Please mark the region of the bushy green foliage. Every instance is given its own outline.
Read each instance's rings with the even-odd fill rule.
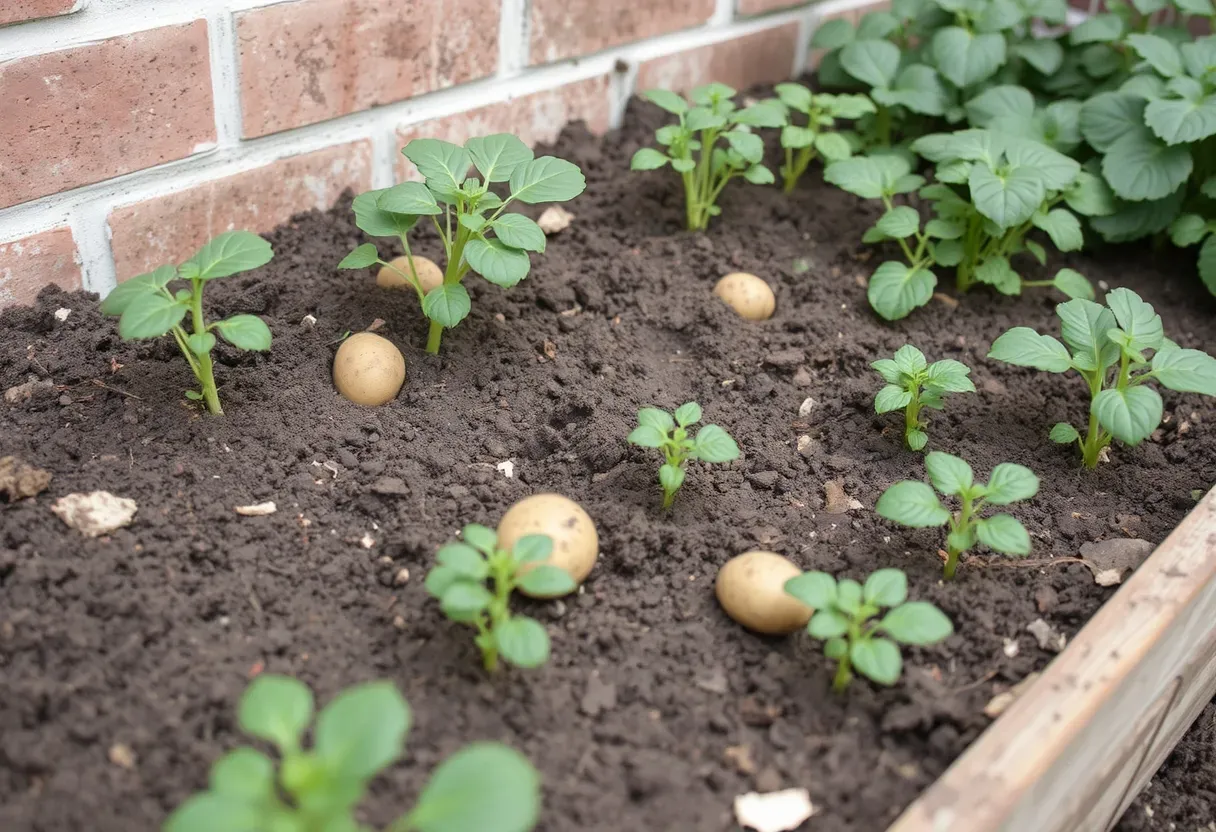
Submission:
[[[799,83],[776,84],[777,100],[783,109],[786,121],[781,130],[780,138],[784,159],[780,172],[783,180],[783,190],[787,193],[793,191],[802,175],[817,156],[828,162],[850,157],[859,144],[855,132],[838,130],[838,120],[854,120],[875,111],[874,104],[865,95],[814,93]]]

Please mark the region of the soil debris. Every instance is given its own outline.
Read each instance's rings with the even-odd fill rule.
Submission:
[[[50,472],[33,466],[14,456],[0,457],[0,492],[6,495],[9,502],[36,496],[48,488],[53,476]]]
[[[69,526],[79,531],[87,537],[98,537],[130,524],[137,510],[137,505],[134,500],[116,496],[108,491],[95,491],[87,493],[74,493],[62,497],[52,505],[51,510]]]
[[[235,506],[234,511],[238,514],[244,516],[266,516],[276,513],[277,509],[276,503],[271,501],[261,503],[241,506]]]
[[[1080,548],[1080,555],[1084,563],[1090,570],[1097,585],[1107,587],[1121,584],[1126,574],[1138,568],[1156,548],[1154,544],[1148,541],[1132,538],[1113,538],[1094,543],[1084,543]]]
[[[734,805],[735,817],[740,826],[760,832],[788,832],[797,828],[815,813],[808,791],[802,788],[793,788],[769,793],[750,792],[735,798]]]

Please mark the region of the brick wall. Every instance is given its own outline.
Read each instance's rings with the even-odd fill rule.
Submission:
[[[634,90],[659,85],[682,88],[716,79],[738,86],[790,77],[806,64],[808,40],[817,22],[875,4],[873,0],[363,0],[0,0],[0,306],[30,302],[47,283],[105,293],[118,282],[162,263],[184,260],[205,238],[236,226],[265,232],[300,210],[329,207],[343,190],[386,186],[410,174],[397,151],[408,139],[426,134],[461,141],[472,135],[510,130],[531,143],[552,141],[565,123],[581,119],[597,134],[614,127]]]

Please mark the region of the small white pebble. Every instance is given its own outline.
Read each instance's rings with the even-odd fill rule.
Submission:
[[[61,322],[66,320],[71,313],[70,308],[58,308],[53,314],[56,319]]]
[[[375,541],[370,534],[365,534],[360,540],[360,544],[366,549],[370,549],[375,546]]]
[[[497,470],[503,473],[506,478],[513,478],[515,463],[509,459],[501,462],[496,465]]]

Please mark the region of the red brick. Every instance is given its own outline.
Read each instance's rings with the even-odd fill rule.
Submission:
[[[756,15],[786,9],[805,4],[805,0],[738,0],[738,12],[742,15]]]
[[[401,148],[413,138],[431,137],[462,144],[472,137],[501,132],[512,132],[529,145],[554,142],[564,125],[573,121],[584,121],[591,132],[601,135],[608,130],[610,98],[609,76],[605,75],[507,101],[405,127],[397,131]],[[412,178],[415,174],[413,166],[402,156],[400,160],[401,177]]]
[[[61,227],[7,243],[0,243],[0,309],[8,306],[31,303],[42,288],[53,283],[64,289],[72,290],[81,288],[82,282],[79,257],[70,228]]]
[[[531,0],[531,63],[540,64],[589,54],[618,45],[696,26],[707,21],[714,12],[715,0]]]
[[[155,29],[76,48],[14,60],[0,65],[0,100],[5,114],[0,120],[0,145],[3,149],[3,162],[0,166],[0,208],[192,155],[215,141],[206,23],[200,20],[189,24]]]
[[[741,90],[755,84],[776,82],[790,78],[797,49],[799,25],[792,23],[752,34],[646,61],[639,68],[636,87],[639,91],[655,88],[683,91],[708,82],[721,82]]]
[[[244,136],[255,137],[326,120],[490,75],[497,70],[498,3],[471,0],[300,0],[245,12],[237,16]]]
[[[241,229],[265,233],[301,211],[330,208],[346,187],[360,193],[371,188],[372,151],[370,142],[365,140],[279,160],[265,166],[116,209],[109,216],[113,252],[119,281],[168,263],[180,263],[193,254],[208,238],[228,230]]]
[[[67,14],[77,11],[80,5],[80,0],[5,0],[0,10],[0,26],[18,22]]]

